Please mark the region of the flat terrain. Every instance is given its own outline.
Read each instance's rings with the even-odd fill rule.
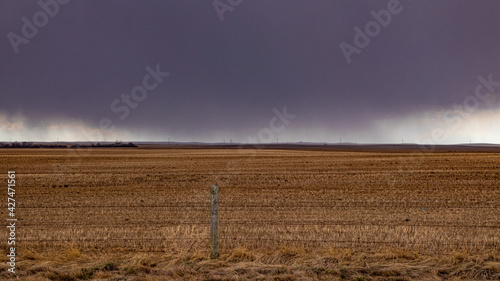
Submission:
[[[308,149],[179,149],[96,148],[88,149],[0,149],[2,179],[6,188],[7,170],[17,171],[16,201],[18,260],[18,277],[28,280],[77,280],[82,279],[125,280],[190,279],[235,280],[239,279],[286,280],[302,279],[351,280],[488,279],[500,279],[500,153],[461,149],[452,153],[440,148],[431,153],[414,150],[399,152],[386,149],[363,151]],[[215,183],[220,186],[220,215],[221,259],[209,261],[209,187]],[[3,254],[2,278],[10,278]],[[7,218],[7,208],[1,208],[0,217]],[[2,251],[7,252],[6,241],[2,238]],[[2,227],[1,237],[8,237],[7,231]]]

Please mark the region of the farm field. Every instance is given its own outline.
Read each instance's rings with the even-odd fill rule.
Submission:
[[[247,280],[446,280],[500,279],[500,152],[423,152],[297,150],[277,149],[95,149],[6,149],[0,150],[2,179],[6,188],[8,170],[16,171],[16,202],[18,259],[16,276],[22,280]],[[221,257],[217,260],[209,260],[209,193],[211,183],[220,186],[220,235]],[[8,252],[6,222],[1,233],[3,253]],[[2,279],[13,278],[7,271],[6,255],[2,255]],[[4,222],[8,215],[5,202],[0,214]]]

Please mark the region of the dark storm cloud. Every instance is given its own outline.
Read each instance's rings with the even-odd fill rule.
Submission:
[[[0,111],[8,116],[23,115],[27,126],[37,127],[48,120],[80,120],[95,129],[103,118],[109,118],[118,129],[141,132],[153,132],[159,135],[203,140],[222,135],[238,139],[267,126],[273,115],[272,109],[287,106],[288,111],[298,116],[287,129],[292,140],[294,129],[312,128],[332,132],[346,132],[371,126],[372,119],[392,118],[462,103],[466,96],[474,93],[478,75],[486,76],[491,73],[500,81],[500,57],[498,53],[498,38],[500,2],[455,0],[443,1],[400,1],[401,10],[359,54],[353,54],[349,65],[338,45],[342,42],[354,45],[355,25],[363,29],[373,18],[369,11],[387,9],[388,1],[284,1],[246,0],[225,14],[222,23],[211,1],[74,1],[59,5],[59,11],[25,44],[19,44],[17,55],[7,35],[11,32],[22,36],[23,16],[30,20],[42,7],[35,1],[3,1],[0,5],[0,33],[4,36],[0,43],[0,91],[2,100]],[[158,64],[171,75],[155,89],[123,120],[110,107],[112,102],[142,83],[148,66],[154,67]]]

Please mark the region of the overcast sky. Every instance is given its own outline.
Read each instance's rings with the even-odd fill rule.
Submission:
[[[335,142],[339,141],[396,143],[405,142],[431,143],[500,142],[500,8],[500,1],[494,0],[403,0],[351,1],[317,0],[213,0],[154,1],[50,0],[32,1],[0,0],[0,141],[103,140],[137,141],[141,140],[265,142],[300,141]]]

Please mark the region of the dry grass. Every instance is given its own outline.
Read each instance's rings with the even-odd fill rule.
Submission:
[[[327,151],[179,149],[146,150],[134,149],[52,150],[12,150],[0,150],[2,171],[15,170],[18,177],[16,199],[18,204],[19,276],[22,280],[168,280],[172,279],[227,280],[317,280],[390,280],[491,279],[500,278],[500,161],[498,153],[388,153]],[[217,182],[221,188],[221,259],[207,260],[209,250],[208,237],[209,185]],[[2,270],[1,279],[13,277]],[[0,216],[6,218],[6,210],[2,208]],[[8,237],[4,229],[0,235]],[[2,251],[8,247],[3,242]]]
[[[409,258],[405,255],[394,254],[389,248],[376,253],[356,252],[346,249],[333,249],[309,252],[295,248],[286,248],[273,252],[253,251],[243,248],[236,248],[225,252],[216,260],[210,260],[205,253],[182,254],[162,253],[139,253],[135,252],[119,253],[114,252],[104,253],[89,252],[76,258],[69,258],[66,254],[53,251],[43,253],[38,259],[30,260],[25,259],[18,263],[19,270],[17,276],[21,280],[223,280],[439,280],[443,279],[454,280],[498,280],[500,276],[500,258],[488,259],[478,255],[467,254],[466,258],[458,260],[454,255],[449,256],[433,257],[417,254]],[[2,267],[1,280],[12,278]]]

